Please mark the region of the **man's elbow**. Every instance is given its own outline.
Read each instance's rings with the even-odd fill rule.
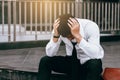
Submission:
[[[94,55],[89,55],[93,58],[94,58],[98,57],[100,53],[100,49],[98,48],[93,48],[95,49],[91,49],[90,53]]]
[[[46,55],[50,57],[52,57],[56,55],[56,53],[52,51],[53,52],[49,51],[46,51]]]
[[[99,57],[100,51],[100,49],[98,47],[93,53],[95,58],[98,57]]]

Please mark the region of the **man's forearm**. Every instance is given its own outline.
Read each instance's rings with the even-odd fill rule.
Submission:
[[[56,43],[58,40],[60,36],[61,35],[56,34],[58,35],[54,34],[53,37],[53,41]]]
[[[82,41],[82,36],[81,35],[77,35],[75,38],[78,44],[79,42],[80,44],[81,39]]]
[[[58,39],[60,38],[54,38],[53,36],[53,42],[56,42],[54,43],[58,42]]]

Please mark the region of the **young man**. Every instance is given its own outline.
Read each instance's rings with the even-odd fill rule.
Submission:
[[[69,76],[69,80],[102,80],[101,74],[102,72],[102,64],[101,59],[103,58],[104,54],[104,52],[100,44],[100,33],[97,24],[89,20],[85,19],[78,19],[69,14],[64,14],[66,15],[62,15],[56,20],[55,21],[53,25],[53,33],[51,39],[47,45],[46,48],[46,52],[47,56],[43,57],[40,62],[39,67],[38,76],[38,80],[50,80],[51,72],[52,71],[63,73],[67,74]],[[61,42],[62,40],[65,44],[66,50],[66,56],[56,56],[58,50]]]

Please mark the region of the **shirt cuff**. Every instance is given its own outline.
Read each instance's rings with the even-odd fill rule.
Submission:
[[[57,42],[52,41],[54,40],[52,38],[50,41],[50,44],[52,44],[52,46],[55,46],[59,44],[60,43],[59,39],[60,40],[59,38]]]
[[[87,41],[82,38],[82,39],[79,44],[78,42],[77,45],[81,48],[85,47],[87,45]]]

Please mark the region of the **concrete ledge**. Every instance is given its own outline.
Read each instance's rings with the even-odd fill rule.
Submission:
[[[41,40],[39,41],[30,41],[16,42],[8,42],[0,43],[0,50],[12,49],[16,49],[27,48],[40,47],[45,47],[48,42],[48,40]]]
[[[120,35],[103,35],[105,36],[101,36],[100,39],[101,42],[107,42],[116,41],[120,41]]]
[[[35,41],[24,41],[18,42],[20,41],[14,42],[4,42],[0,43],[0,50],[12,49],[16,49],[27,48],[40,47],[45,47],[46,45],[49,41],[50,40],[39,40]],[[100,38],[100,42],[111,42],[114,41],[112,42],[116,41],[120,41],[120,35],[104,34],[102,34]],[[64,44],[63,42],[62,44]]]

